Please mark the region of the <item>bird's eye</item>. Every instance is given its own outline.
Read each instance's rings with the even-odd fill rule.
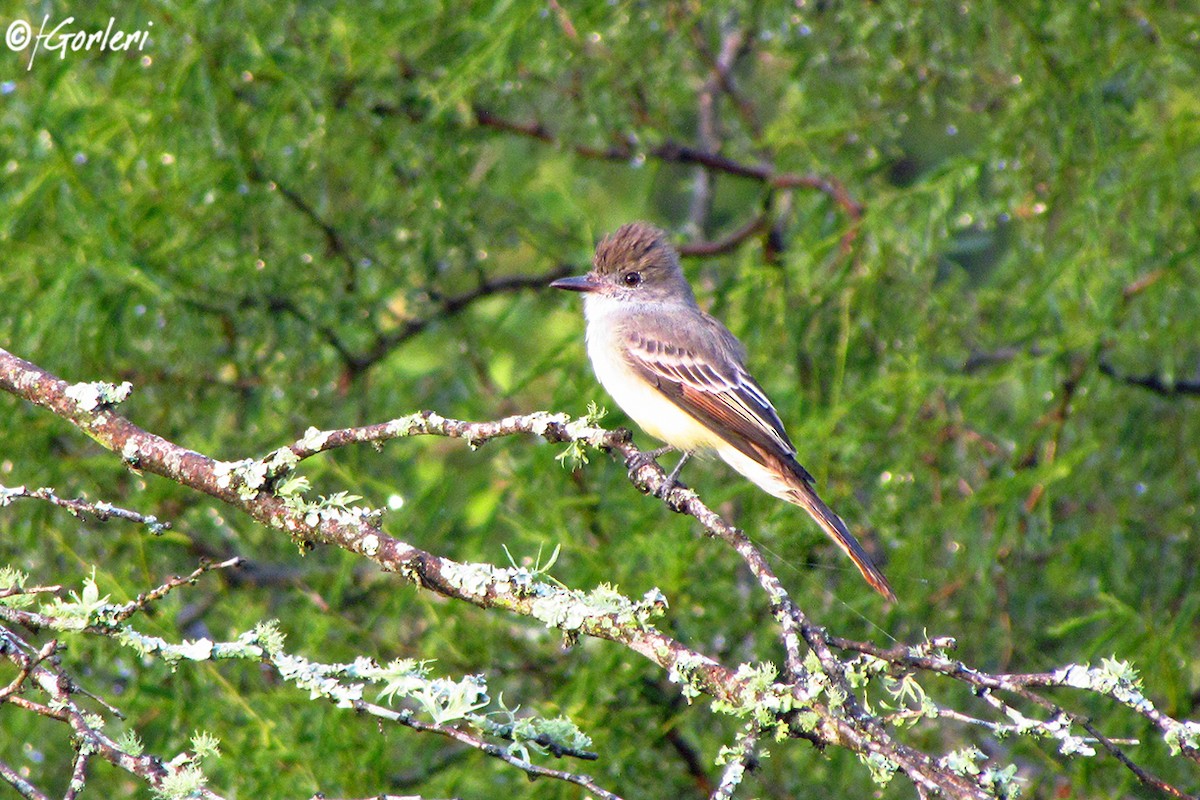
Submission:
[[[626,285],[630,287],[635,287],[641,284],[642,280],[642,275],[638,272],[629,272],[624,275],[623,280]]]

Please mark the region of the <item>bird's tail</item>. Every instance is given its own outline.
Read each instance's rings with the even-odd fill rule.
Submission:
[[[849,556],[864,578],[877,592],[890,601],[895,602],[897,598],[892,588],[884,575],[874,564],[869,556],[838,515],[831,510],[820,498],[806,480],[796,480],[789,489],[785,499],[804,508],[841,550]]]
[[[731,444],[718,450],[721,457],[735,469],[772,495],[804,508],[838,547],[850,557],[865,579],[879,594],[891,601],[896,602],[896,595],[887,580],[843,522],[820,498],[812,487],[813,478],[791,454],[772,452],[754,443],[744,442],[742,446]]]
[[[869,585],[889,601],[895,602],[897,598],[887,579],[876,566],[856,538],[851,534],[843,520],[824,503],[812,487],[812,476],[793,457],[783,458],[756,448],[760,467],[770,474],[771,480],[758,482],[771,493],[805,509],[829,537],[853,562]]]

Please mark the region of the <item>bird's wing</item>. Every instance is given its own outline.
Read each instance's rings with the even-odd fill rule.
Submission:
[[[803,479],[811,482],[812,478],[795,460],[795,448],[785,432],[782,422],[762,388],[745,369],[737,355],[739,347],[732,335],[719,328],[714,336],[707,330],[688,341],[680,342],[676,331],[670,338],[656,334],[652,326],[627,328],[625,334],[625,353],[630,366],[683,410],[715,431],[730,444],[757,461],[762,461],[762,451],[794,464]]]
[[[707,315],[696,319],[705,325],[690,326],[688,338],[681,341],[679,330],[662,331],[651,321],[624,329],[625,354],[630,366],[678,406],[711,429],[747,457],[784,477],[791,475],[790,487],[783,497],[805,509],[839,547],[848,554],[869,584],[887,599],[895,601],[894,591],[841,519],[818,496],[812,486],[813,478],[795,458],[795,450],[776,412],[761,387],[744,368],[738,341]]]

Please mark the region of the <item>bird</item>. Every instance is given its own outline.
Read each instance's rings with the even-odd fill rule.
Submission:
[[[556,279],[550,287],[583,293],[587,352],[598,381],[627,415],[648,434],[668,446],[646,453],[652,459],[675,449],[683,454],[659,491],[664,496],[673,487],[682,466],[694,452],[713,452],[739,473],[770,494],[804,509],[824,532],[851,559],[869,585],[890,602],[897,600],[891,585],[842,520],[816,493],[813,476],[798,462],[796,450],[768,396],[746,367],[747,350],[721,322],[701,309],[682,270],[679,255],[664,231],[646,222],[631,222],[621,227],[597,244],[591,269],[586,275]]]

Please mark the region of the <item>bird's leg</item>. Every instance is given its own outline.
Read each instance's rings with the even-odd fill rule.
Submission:
[[[643,467],[655,462],[657,458],[676,449],[670,446],[665,446],[653,450],[640,452],[628,459],[626,463],[631,479],[635,476],[636,472]]]
[[[692,454],[690,451],[684,450],[679,461],[666,477],[661,485],[657,494],[660,497],[665,497],[676,485],[677,478],[683,466],[690,458]]]

